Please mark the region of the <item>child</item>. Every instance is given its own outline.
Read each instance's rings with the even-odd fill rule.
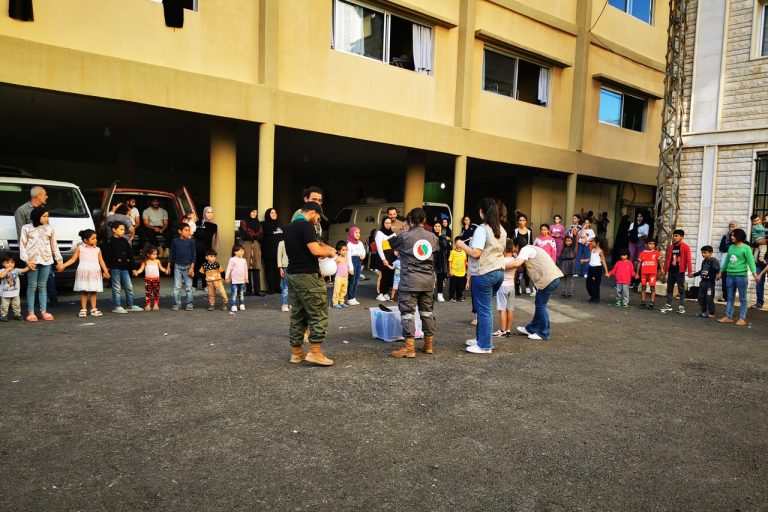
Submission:
[[[29,266],[22,269],[16,269],[14,257],[9,252],[3,256],[2,264],[3,268],[0,272],[0,294],[1,298],[0,311],[0,322],[8,322],[9,307],[12,312],[14,320],[22,320],[20,301],[20,275],[29,271]]]
[[[679,314],[685,314],[684,304],[685,300],[685,284],[686,272],[688,277],[692,277],[693,273],[692,262],[690,247],[683,240],[685,233],[680,228],[673,231],[672,243],[667,249],[665,261],[664,265],[667,276],[667,285],[666,302],[660,311],[664,313],[672,311],[673,290],[677,284],[679,302],[678,311]]]
[[[212,249],[207,249],[205,256],[205,261],[199,269],[199,273],[204,274],[207,287],[209,302],[208,311],[213,311],[215,307],[216,292],[223,298],[223,304],[222,311],[228,311],[228,297],[223,287],[221,274],[225,271],[216,260],[217,252]]]
[[[290,263],[285,249],[285,243],[281,240],[278,245],[277,258],[277,262],[281,278],[281,312],[289,312],[291,308],[288,299],[288,291],[286,275],[286,269]]]
[[[185,308],[188,312],[193,310],[192,278],[194,277],[194,266],[196,259],[196,247],[188,224],[182,223],[178,228],[179,237],[172,240],[166,273],[169,274],[171,269],[171,264],[173,264],[174,276],[174,287],[173,292],[174,304],[171,309],[178,312],[181,308],[181,289],[183,281],[185,291],[185,298],[186,306]]]
[[[145,311],[155,310],[159,310],[160,290],[160,272],[169,273],[169,268],[164,267],[158,258],[159,254],[156,247],[149,245],[144,248],[144,258],[139,268],[133,272],[133,276],[138,276],[143,271],[145,275]]]
[[[595,237],[595,233],[591,228],[591,223],[588,219],[584,219],[582,226],[577,238],[579,245],[578,255],[581,265],[579,269],[581,274],[584,278],[588,278],[589,268],[592,264],[588,264],[591,258],[590,253],[594,247],[591,243]],[[598,291],[598,299],[599,297],[599,289]]]
[[[698,296],[698,300],[700,307],[700,312],[698,316],[705,318],[714,318],[715,312],[715,301],[714,301],[716,282],[716,276],[720,270],[720,264],[719,260],[713,257],[713,247],[706,245],[701,248],[702,260],[700,271],[693,274],[694,277],[700,277]]]
[[[515,305],[515,268],[507,268],[506,266],[515,260],[512,254],[513,248],[513,239],[507,239],[504,254],[504,262],[505,266],[504,275],[504,279],[501,286],[496,295],[497,308],[500,316],[500,329],[493,333],[494,338],[503,336],[508,337],[511,335],[511,330]]]
[[[589,258],[580,258],[581,264],[587,266],[586,285],[587,291],[590,296],[589,303],[600,303],[600,286],[603,273],[607,278],[609,274],[603,250],[601,246],[603,242],[602,239],[598,239],[593,236],[589,242]],[[583,226],[589,226],[589,221],[585,221]]]
[[[97,309],[97,293],[103,292],[103,279],[111,277],[102,256],[101,250],[97,245],[97,236],[95,230],[87,229],[78,233],[83,243],[77,245],[71,258],[63,264],[65,268],[70,266],[79,259],[75,277],[74,291],[81,291],[81,309],[77,317],[83,318],[87,316],[87,305],[90,301],[90,316],[102,316],[102,312]]]
[[[636,273],[633,265],[629,259],[629,253],[627,249],[621,249],[619,252],[620,260],[615,263],[613,268],[608,275],[615,277],[616,282],[617,298],[615,306],[622,307],[629,307],[629,289],[632,279],[636,277]]]
[[[732,315],[734,307],[736,291],[738,290],[740,303],[739,312],[739,318],[735,324],[739,326],[746,326],[747,304],[748,271],[752,273],[757,281],[760,276],[756,271],[753,255],[749,246],[745,244],[747,236],[745,231],[737,228],[732,231],[731,236],[733,243],[729,248],[727,255],[721,267],[721,273],[717,275],[718,280],[722,273],[728,272],[728,292],[725,316],[717,320],[721,323],[733,323]]]
[[[225,276],[225,281],[231,283],[230,292],[231,311],[238,311],[238,305],[240,310],[245,310],[244,297],[244,289],[249,279],[247,262],[244,257],[245,251],[243,245],[234,245],[232,252],[232,256],[228,263]]]
[[[361,233],[359,226],[350,226],[347,236],[347,263],[351,279],[348,287],[347,296],[347,304],[351,306],[355,306],[360,304],[356,297],[358,284],[362,277],[362,265],[366,255],[365,244],[360,241]]]
[[[750,217],[752,223],[751,230],[751,238],[754,249],[753,250],[753,258],[756,263],[764,264],[766,261],[766,252],[768,248],[768,245],[765,244],[766,240],[766,230],[761,221],[760,215],[754,214]]]
[[[640,275],[641,297],[641,304],[639,308],[653,310],[656,296],[656,283],[660,265],[661,253],[656,248],[656,241],[651,239],[646,241],[646,248],[638,254],[638,271]],[[646,304],[646,287],[650,285],[650,301]]]
[[[134,296],[130,272],[133,265],[133,258],[131,245],[125,237],[125,225],[120,222],[114,221],[109,225],[113,235],[104,244],[102,249],[103,258],[111,276],[111,282],[113,306],[112,312],[118,314],[124,314],[130,311],[137,312],[143,309],[133,304]],[[126,299],[125,308],[121,303],[121,290],[125,289]]]
[[[394,271],[393,279],[393,283],[392,287],[390,291],[390,300],[394,301],[398,292],[400,282],[401,274],[401,264],[400,260],[398,256],[393,263],[393,273]]]
[[[449,300],[452,302],[464,302],[463,292],[465,288],[467,280],[466,276],[467,270],[467,256],[465,252],[455,244],[462,238],[458,236],[454,240],[454,247],[449,256]]]
[[[348,304],[344,304],[348,286],[349,267],[347,261],[347,242],[343,241],[339,241],[336,245],[337,255],[335,259],[337,266],[337,270],[334,278],[333,295],[332,300],[333,308],[337,309],[348,308]]]
[[[548,254],[549,254],[553,261],[557,262],[557,247],[554,238],[550,234],[550,226],[547,224],[541,224],[540,229],[540,236],[535,239],[533,245],[541,248]]]
[[[190,228],[191,234],[193,237],[198,225],[196,223],[198,219],[195,212],[191,212],[186,214],[183,218],[183,222],[187,224]]]
[[[574,278],[577,274],[576,267],[576,253],[577,249],[574,243],[574,238],[568,234],[563,240],[563,246],[558,261],[558,267],[564,275],[562,279],[563,285],[563,290],[561,294],[561,298],[571,298],[574,285]]]

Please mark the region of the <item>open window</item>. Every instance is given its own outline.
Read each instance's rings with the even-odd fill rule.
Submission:
[[[600,91],[599,121],[605,123],[640,132],[644,131],[645,127],[645,118],[647,103],[646,99],[641,98],[615,90],[603,87]]]
[[[609,0],[608,4],[646,23],[651,24],[652,22],[653,6],[653,0]]]
[[[382,8],[370,6],[347,0],[334,0],[333,39],[333,49],[362,56],[388,63],[393,66],[429,75],[433,73],[433,28],[411,20]]]
[[[535,105],[546,106],[549,102],[549,96],[550,68],[527,60],[486,47],[484,51],[483,90],[506,96]]]

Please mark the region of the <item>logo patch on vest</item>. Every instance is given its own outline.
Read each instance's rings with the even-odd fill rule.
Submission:
[[[433,252],[432,246],[427,240],[421,239],[416,242],[414,246],[414,255],[418,260],[423,261],[427,260],[432,256]]]

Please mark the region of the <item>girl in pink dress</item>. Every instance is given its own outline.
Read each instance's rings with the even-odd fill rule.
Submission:
[[[81,291],[81,309],[78,316],[82,318],[87,316],[87,305],[90,300],[90,316],[103,316],[96,306],[98,293],[103,291],[103,278],[109,278],[110,276],[97,243],[97,236],[94,230],[87,229],[79,232],[82,243],[77,245],[71,258],[63,264],[65,268],[71,266],[75,261],[79,260],[75,278],[74,291]]]
[[[556,257],[559,257],[560,253],[561,253],[566,233],[566,228],[562,223],[562,219],[560,215],[556,215],[552,218],[554,223],[550,226],[550,236],[554,239],[556,247]]]

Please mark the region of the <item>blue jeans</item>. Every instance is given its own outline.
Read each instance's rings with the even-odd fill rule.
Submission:
[[[588,244],[578,244],[578,252],[576,264],[577,274],[583,277],[587,277],[589,265],[589,262],[581,263],[581,259],[586,259],[590,258],[590,250]]]
[[[232,306],[244,305],[244,294],[245,284],[236,284],[232,283],[230,287],[230,302]],[[286,286],[286,290],[282,293],[287,296],[287,284]],[[285,281],[285,278],[282,279]]]
[[[36,292],[39,292],[39,304],[41,313],[47,311],[47,285],[48,277],[53,265],[42,265],[38,264],[35,270],[30,270],[27,274],[27,303],[29,313],[35,313],[35,300]]]
[[[535,299],[535,313],[530,323],[526,326],[526,330],[532,334],[537,334],[541,337],[546,340],[550,338],[550,322],[547,305],[551,295],[559,285],[561,279],[557,278],[542,290],[538,290]]]
[[[745,320],[747,315],[748,306],[747,289],[747,276],[740,276],[728,275],[727,302],[725,316],[731,318],[733,313],[736,291],[738,289],[740,302],[739,313],[739,319]]]
[[[184,285],[185,295],[185,301],[188,306],[193,303],[192,281],[193,279],[189,274],[190,267],[191,269],[193,264],[176,264],[174,267],[174,284],[173,293],[174,305],[181,307],[181,292],[182,284]]]
[[[133,289],[130,272],[129,270],[117,269],[110,269],[111,279],[112,298],[115,309],[121,306],[121,293],[122,289],[125,289],[126,295],[126,301],[125,308],[132,308],[134,301]]]
[[[500,288],[504,278],[504,274],[502,270],[495,270],[483,275],[473,276],[470,284],[474,306],[476,310],[478,323],[476,329],[476,337],[479,347],[485,349],[492,349],[492,342],[493,324],[492,305],[493,298]]]
[[[361,273],[362,263],[360,257],[354,256],[350,259],[352,259],[354,274],[348,284],[347,296],[347,300],[353,299],[356,297],[356,293]]]
[[[289,301],[288,300],[288,290],[287,281],[285,277],[282,277],[280,282],[281,286],[281,305],[287,305]]]
[[[761,308],[764,304],[764,290],[766,277],[764,274],[757,283],[756,288],[756,305]],[[764,269],[766,265],[762,264],[756,262],[756,268],[758,275]]]

